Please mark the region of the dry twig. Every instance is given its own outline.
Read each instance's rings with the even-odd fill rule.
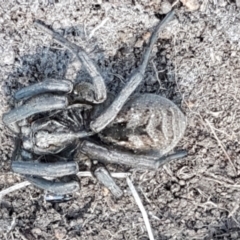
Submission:
[[[127,179],[127,183],[137,204],[141,212],[147,229],[149,237],[150,240],[154,240],[154,238],[151,227],[148,217],[147,213],[138,194],[132,182],[128,176]]]
[[[240,185],[238,184],[229,184],[221,180],[222,181],[213,178],[207,177],[204,176],[205,179],[209,181],[212,181],[224,186],[224,187],[229,188],[235,188],[240,189]]]
[[[89,35],[89,39],[93,37],[96,31],[100,29],[100,28],[104,26],[107,21],[110,20],[109,17],[107,17],[102,21],[93,29],[92,30],[90,34]]]
[[[6,195],[12,192],[20,189],[30,185],[31,183],[27,181],[23,181],[25,182],[18,183],[8,188],[1,191],[0,192],[0,200]]]

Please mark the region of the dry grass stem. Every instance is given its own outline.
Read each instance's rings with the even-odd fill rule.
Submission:
[[[227,188],[235,188],[240,189],[240,185],[236,184],[229,184],[225,182],[224,183],[221,179],[221,181],[213,178],[207,177],[203,177],[207,180],[212,181],[217,183],[221,185],[223,185]]]
[[[129,177],[126,178],[127,182],[127,183],[137,204],[142,214],[147,230],[149,237],[150,240],[154,240],[154,238],[151,227],[148,217],[147,213],[138,194],[132,182]]]
[[[108,20],[110,20],[107,16],[103,21],[99,22],[101,23],[99,24],[93,29],[92,30],[90,34],[89,35],[89,39],[90,39],[94,36],[95,32],[105,25]]]
[[[211,130],[211,131],[218,143],[224,153],[226,157],[229,161],[232,166],[233,170],[235,174],[236,176],[237,174],[237,172],[235,167],[231,159],[225,149],[223,145],[219,139],[214,129],[214,128],[208,120],[209,119],[205,119],[205,121]]]
[[[213,174],[214,173],[208,172],[204,172],[204,174],[207,178],[208,177],[218,180],[222,182],[226,182],[224,183],[232,185],[234,184],[234,180],[233,180],[229,178]]]
[[[8,188],[1,191],[0,192],[0,200],[6,195],[10,193],[23,188],[30,185],[31,183],[27,181],[23,181],[25,182],[18,183]]]

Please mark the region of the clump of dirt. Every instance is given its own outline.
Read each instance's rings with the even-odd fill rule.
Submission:
[[[144,81],[137,91],[157,94],[169,98],[183,110],[188,119],[187,132],[177,148],[188,150],[189,154],[185,159],[175,161],[155,171],[146,172],[131,170],[133,180],[149,216],[155,239],[240,239],[239,220],[240,154],[240,116],[239,103],[240,73],[239,64],[240,44],[240,29],[239,9],[236,4],[224,0],[218,1],[198,1],[200,7],[195,11],[191,11],[179,3],[172,3],[176,9],[176,17],[159,37],[146,72]],[[89,77],[71,53],[54,42],[48,37],[38,32],[33,26],[34,18],[41,19],[73,42],[83,47],[97,63],[111,92],[116,93],[124,86],[126,77],[138,64],[151,31],[158,21],[157,17],[161,17],[161,3],[157,1],[38,1],[16,3],[8,2],[1,3],[0,16],[1,67],[0,72],[2,77],[0,94],[1,114],[11,107],[11,97],[16,90],[22,87],[47,78],[67,78],[77,81],[90,81]],[[149,239],[141,213],[135,203],[124,179],[116,180],[124,193],[123,197],[117,200],[93,178],[81,178],[81,190],[71,202],[53,204],[44,202],[42,191],[30,186],[1,198],[0,223],[1,238],[24,239]],[[0,123],[1,163],[0,188],[3,189],[23,180],[20,176],[11,173],[10,160],[13,147],[13,134]],[[120,166],[109,166],[110,171],[123,171]]]

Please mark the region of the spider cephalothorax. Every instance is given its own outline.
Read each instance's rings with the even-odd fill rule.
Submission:
[[[76,84],[68,80],[48,79],[42,82],[24,88],[16,92],[14,98],[17,103],[15,108],[3,115],[3,121],[17,136],[17,146],[13,156],[12,167],[13,171],[23,174],[30,181],[37,186],[56,194],[69,194],[79,189],[79,182],[70,177],[78,172],[78,164],[73,161],[73,155],[77,152],[87,155],[90,159],[105,163],[126,164],[133,167],[156,169],[165,162],[174,158],[184,156],[183,152],[165,157],[176,145],[183,136],[186,126],[186,118],[177,106],[169,100],[154,94],[146,94],[131,96],[142,81],[151,51],[160,31],[172,17],[175,13],[171,12],[157,26],[151,37],[140,66],[129,76],[124,87],[116,97],[107,93],[104,80],[97,67],[82,48],[70,42],[57,33],[47,27],[41,21],[34,21],[37,28],[53,37],[53,39],[73,52],[88,72],[92,79],[92,84],[84,82]],[[117,196],[121,196],[121,191],[114,182],[107,170],[102,166],[94,170],[94,175]]]

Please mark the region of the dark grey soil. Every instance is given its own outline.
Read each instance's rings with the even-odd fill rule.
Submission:
[[[143,83],[137,91],[155,93],[168,98],[178,105],[188,117],[188,127],[183,140],[179,143],[178,148],[188,150],[189,156],[166,165],[157,171],[131,171],[131,178],[140,195],[149,217],[155,239],[240,239],[240,217],[239,210],[240,188],[240,110],[239,106],[240,74],[240,10],[234,1],[218,0],[203,0],[198,10],[190,12],[179,2],[176,6],[176,17],[161,35],[155,48]],[[10,97],[17,89],[48,77],[72,79],[76,81],[89,78],[70,52],[56,44],[48,37],[38,32],[32,25],[34,18],[40,19],[62,32],[70,40],[84,47],[96,61],[102,72],[110,91],[117,92],[123,87],[127,75],[137,66],[150,32],[158,20],[156,16],[162,18],[160,1],[69,1],[22,1],[0,1],[0,50],[1,54],[0,69],[2,89],[0,93],[1,115],[11,107]],[[81,178],[81,191],[74,196],[74,200],[65,203],[51,204],[44,201],[42,191],[30,186],[12,193],[1,199],[0,220],[0,239],[72,239],[132,239],[149,239],[141,213],[129,190],[125,179],[116,180],[124,192],[123,198],[117,200],[93,178]],[[13,147],[13,135],[1,123],[0,146],[1,159],[0,190],[4,189],[24,180],[19,176],[10,172],[10,160]],[[110,171],[115,172],[125,171],[120,167],[111,166]]]

